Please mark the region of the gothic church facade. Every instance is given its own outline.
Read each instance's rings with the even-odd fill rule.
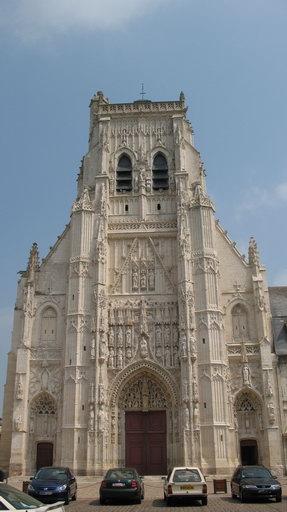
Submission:
[[[277,370],[277,357],[273,350],[270,307],[265,271],[261,264],[255,240],[251,237],[248,260],[242,256],[215,218],[213,205],[207,193],[203,164],[193,142],[193,130],[186,116],[185,98],[182,92],[178,101],[164,102],[139,101],[123,104],[111,104],[100,91],[91,100],[89,151],[83,160],[78,179],[77,197],[72,207],[70,223],[40,264],[36,243],[32,247],[27,268],[19,280],[5,394],[0,465],[10,469],[10,474],[32,474],[38,466],[52,464],[68,466],[78,474],[95,475],[112,466],[135,465],[142,474],[164,474],[171,465],[199,465],[205,474],[228,473],[239,463],[262,463],[282,473],[286,468],[284,443],[287,421],[282,403],[280,375]]]

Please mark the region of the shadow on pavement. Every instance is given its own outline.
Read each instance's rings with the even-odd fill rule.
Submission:
[[[164,499],[154,499],[152,503],[153,508],[154,507],[161,508],[173,508],[185,506],[191,507],[189,506],[197,507],[197,506],[201,507],[201,502],[197,500],[184,499],[178,500],[171,504],[172,505],[167,505]]]

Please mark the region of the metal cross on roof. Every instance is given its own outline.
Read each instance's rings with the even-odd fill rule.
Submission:
[[[142,83],[141,86],[141,93],[140,94],[142,98],[142,100],[144,100],[144,96],[146,93],[144,90],[144,83]]]

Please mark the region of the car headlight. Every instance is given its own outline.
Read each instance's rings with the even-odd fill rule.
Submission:
[[[256,489],[257,488],[256,485],[243,484],[243,488],[248,489]]]
[[[281,489],[281,485],[279,484],[273,484],[272,486],[271,484],[271,489],[276,490],[277,490]]]
[[[59,492],[66,490],[67,486],[67,484],[62,484],[64,485],[61,485],[57,487],[57,491],[61,491]]]
[[[29,490],[27,491],[35,491],[34,487],[30,484],[29,484],[27,489]]]

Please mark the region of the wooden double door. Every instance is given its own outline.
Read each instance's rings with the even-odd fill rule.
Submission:
[[[163,475],[167,473],[167,459],[166,455],[167,451],[166,432],[166,411],[150,411],[146,412],[136,411],[125,411],[125,439],[126,467],[132,467],[136,468],[140,475]]]

